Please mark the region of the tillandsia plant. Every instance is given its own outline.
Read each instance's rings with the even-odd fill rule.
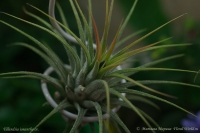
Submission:
[[[191,45],[189,44],[172,44],[157,46],[155,46],[171,38],[165,39],[143,47],[132,50],[129,50],[144,39],[168,24],[186,14],[184,14],[164,24],[116,52],[116,53],[113,52],[116,48],[135,35],[140,33],[143,31],[139,31],[125,38],[121,39],[121,36],[134,10],[138,0],[135,0],[131,9],[124,21],[119,27],[111,44],[108,43],[109,26],[110,28],[114,0],[106,0],[105,3],[106,7],[105,20],[105,24],[102,38],[99,37],[98,30],[92,14],[92,4],[91,0],[88,0],[88,18],[85,17],[77,1],[78,0],[69,0],[73,11],[79,32],[78,36],[73,33],[68,26],[62,10],[59,4],[57,4],[63,23],[57,21],[54,14],[55,0],[49,0],[49,15],[39,9],[29,4],[28,5],[41,13],[50,19],[51,25],[43,19],[31,13],[24,9],[25,13],[41,22],[43,26],[33,23],[7,13],[1,13],[31,25],[51,35],[57,39],[66,51],[69,64],[64,64],[52,49],[35,38],[10,24],[0,19],[1,23],[8,26],[28,38],[41,48],[39,49],[29,44],[19,42],[13,44],[25,47],[30,49],[42,57],[50,66],[44,74],[24,71],[4,73],[0,74],[0,77],[5,78],[32,78],[41,79],[43,88],[47,83],[53,85],[56,90],[56,102],[54,108],[35,128],[39,126],[57,111],[64,115],[64,110],[74,114],[72,116],[68,115],[68,121],[74,121],[72,128],[70,129],[70,133],[79,132],[79,129],[86,123],[98,121],[99,127],[99,132],[101,133],[109,131],[108,123],[112,124],[119,133],[121,129],[117,126],[120,125],[125,132],[130,133],[130,131],[115,112],[122,106],[132,109],[144,122],[148,127],[152,127],[150,123],[158,127],[158,124],[146,113],[131,103],[131,100],[142,101],[157,108],[159,107],[147,99],[148,98],[154,99],[171,105],[196,117],[195,115],[175,104],[171,102],[152,94],[142,91],[144,89],[150,92],[164,96],[174,98],[173,96],[161,92],[147,86],[149,84],[174,84],[200,88],[200,86],[186,83],[172,81],[146,80],[138,81],[130,78],[131,75],[143,71],[172,71],[185,72],[197,74],[196,71],[166,68],[156,68],[151,66],[168,60],[177,58],[183,55],[175,55],[161,59],[133,68],[121,68],[120,65],[124,64],[128,59],[139,53],[156,49],[172,47],[177,47]],[[139,86],[141,90],[130,89],[130,87]],[[49,75],[53,71],[58,75]],[[97,120],[92,120],[93,117],[97,117]],[[80,47],[80,53],[79,51],[75,48]],[[51,100],[47,102],[51,104]],[[74,117],[75,113],[78,117]]]

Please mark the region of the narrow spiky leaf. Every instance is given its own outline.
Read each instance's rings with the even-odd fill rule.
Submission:
[[[61,7],[58,1],[56,4],[56,5],[59,12],[60,17],[61,15],[62,23],[65,25],[63,26],[69,27],[67,21],[67,20]]]
[[[165,84],[170,85],[168,84],[179,85],[187,86],[191,87],[200,88],[200,86],[199,85],[195,85],[181,82],[171,81],[157,80],[144,80],[140,81],[136,81],[142,84]],[[136,85],[132,83],[133,84],[129,84],[129,87],[134,86]]]
[[[110,96],[108,83],[106,81],[102,80],[102,82],[103,82],[106,94],[107,108],[107,113],[110,112]]]
[[[136,113],[145,123],[150,129],[151,127],[151,126],[147,120],[146,119],[134,105],[125,97],[120,93],[117,91],[113,89],[110,89],[110,93],[119,97],[120,98],[129,105],[132,110],[136,112]],[[155,131],[151,131],[154,133],[155,133]]]
[[[141,113],[143,116],[144,114],[144,118],[145,117],[151,122],[158,128],[162,131],[163,131],[161,127],[160,129],[160,127],[156,121],[151,117],[143,111],[142,110],[138,108],[138,109]]]
[[[115,133],[121,133],[121,130],[116,121],[112,118],[109,120],[111,121],[111,125],[112,125],[115,131]]]
[[[113,73],[125,74],[126,73],[130,74],[135,72],[146,71],[167,71],[182,72],[193,73],[197,74],[197,72],[195,71],[188,70],[178,69],[164,68],[142,68],[138,67],[140,68],[128,68],[121,70],[114,71]]]
[[[121,61],[125,60],[136,54],[140,52],[148,49],[151,48],[151,47],[161,43],[162,42],[163,42],[170,39],[172,37],[168,38],[162,40],[146,46],[144,46],[135,50],[130,51],[120,55],[120,57],[118,54],[114,55],[112,59],[107,63],[110,64],[111,64],[115,62],[120,60]]]
[[[184,15],[181,15],[169,21],[155,29],[142,37],[132,43],[121,50],[119,50],[121,51],[117,53],[120,55],[124,53],[136,44],[140,42],[141,41],[155,32],[167,25],[172,22],[185,15],[187,14],[182,14]]]
[[[77,72],[75,71],[79,71],[79,67],[80,67],[78,62],[79,62],[78,56],[74,53],[77,53],[72,49],[70,48],[68,44],[66,44],[66,42],[62,40],[63,41],[59,40],[62,39],[58,36],[56,36],[57,39],[63,43],[64,43],[64,46],[68,55],[69,61],[70,61],[71,69],[71,70]],[[24,9],[25,13],[40,21],[41,22],[54,31],[56,34],[52,35],[55,36],[57,34],[59,33],[54,29],[52,29],[52,26],[48,23],[42,19],[35,15],[29,12]],[[52,34],[50,31],[46,30],[43,28],[42,28],[39,26],[32,23],[28,23],[31,24],[39,28],[41,28],[41,29],[46,31]],[[58,9],[61,10],[63,9]],[[26,22],[28,21],[23,21]]]
[[[102,114],[102,110],[100,105],[98,104],[100,103],[94,102],[91,103],[93,104],[97,111],[99,123],[99,133],[103,133],[103,125]]]
[[[106,13],[105,22],[103,35],[102,39],[101,43],[102,41],[102,50],[103,52],[102,53],[106,52],[106,48],[108,35],[110,25],[112,14],[113,7],[114,3],[114,0],[111,0],[111,3],[109,8],[108,5],[109,7],[108,2],[110,0],[106,0]]]
[[[118,37],[121,26],[121,23],[116,34],[114,38],[112,43],[111,44],[110,49],[109,47],[106,57],[105,58],[106,62],[110,57],[114,49],[117,42]]]
[[[149,50],[154,50],[162,48],[168,48],[177,47],[188,46],[192,44],[172,44],[170,45],[155,46],[151,47],[138,50],[134,51],[131,51],[127,53],[123,54],[122,55],[115,58],[115,57],[112,58],[114,59],[110,61],[109,64],[112,64],[114,62],[119,61],[117,62],[122,61],[123,61],[133,56],[134,55],[138,54],[142,52],[151,51]]]
[[[168,97],[172,98],[176,98],[176,97],[169,95],[165,93],[160,92],[146,86],[130,78],[126,76],[119,74],[115,73],[117,74],[112,74],[112,76],[118,77],[124,79],[125,79],[137,85],[137,86],[141,86],[140,87],[155,93]]]
[[[96,78],[99,68],[99,64],[100,63],[96,62],[92,69],[86,77],[85,82],[86,85],[90,83],[90,82]]]
[[[22,71],[20,71],[18,72],[1,73],[0,76],[0,77],[5,78],[23,78],[27,77],[39,79],[50,83],[52,84],[61,90],[63,89],[63,86],[59,82],[58,80],[54,78],[40,73],[32,72]]]
[[[195,76],[194,81],[195,82],[198,75],[200,71],[200,69]]]
[[[64,100],[55,108],[44,118],[40,121],[38,125],[34,126],[36,127],[34,128],[33,129],[30,133],[31,133],[36,129],[49,118],[54,114],[60,111],[61,110],[62,110],[67,107],[72,106],[71,104],[67,103],[67,100],[66,99]]]
[[[190,112],[175,104],[159,97],[146,93],[140,91],[127,89],[117,89],[117,91],[119,91],[121,93],[125,93],[138,95],[142,96],[147,97],[158,100],[159,101],[161,101],[168,104],[173,106],[185,112],[194,116],[198,118],[197,116]]]
[[[92,19],[89,15],[88,20],[89,29],[91,34],[91,38],[93,38],[93,30]],[[90,0],[88,0],[88,10],[89,14],[92,14],[92,1]]]
[[[78,43],[83,49],[89,61],[91,61],[91,59],[88,51],[87,48],[81,40],[68,28],[59,22],[54,18],[47,14],[41,10],[29,4],[28,5],[30,6],[43,14],[48,17],[53,21],[54,21],[64,28],[65,30],[75,38]]]
[[[74,89],[75,85],[74,77],[73,77],[71,73],[69,73],[68,76],[67,85],[70,89]]]
[[[155,65],[159,63],[161,63],[165,61],[167,61],[173,59],[179,58],[185,55],[183,54],[180,54],[171,56],[163,58],[162,58],[158,60],[150,62],[146,64],[140,66],[137,68],[147,67]]]
[[[117,67],[118,66],[122,64],[122,62],[120,61],[118,62],[116,62],[105,67],[101,69],[100,70],[98,74],[98,77],[102,77],[105,73],[112,69]]]
[[[46,26],[50,29],[52,29],[52,26],[47,22],[43,19],[36,15],[30,12],[29,12],[24,8],[23,7],[23,11],[28,15],[34,18],[45,25]]]
[[[53,67],[55,71],[60,77],[60,79],[61,77],[62,79],[61,74],[57,68],[54,63],[50,58],[50,57],[45,54],[41,51],[34,47],[30,45],[25,43],[18,42],[10,45],[14,45],[23,46],[30,49],[36,53],[46,61],[49,65]]]
[[[120,46],[122,46],[120,45],[124,43],[133,37],[139,34],[144,32],[145,31],[147,30],[143,29],[141,30],[140,30],[131,34],[120,40],[119,39],[116,45],[116,49],[117,48]]]
[[[95,20],[94,19],[92,15],[91,14],[93,27],[94,29],[94,33],[96,41],[96,58],[99,63],[100,61],[100,59],[102,54],[102,50],[100,42],[99,35]]]
[[[157,127],[159,128],[160,127],[157,123],[157,122],[154,121],[156,120],[152,120],[154,119],[150,117],[150,116],[140,109],[136,107],[141,113],[141,114],[151,122]],[[131,109],[131,108],[126,102],[122,101],[121,101],[117,100],[119,101],[114,101],[114,105],[115,104],[126,107]]]
[[[74,124],[73,125],[72,130],[71,128],[70,133],[74,133],[77,129],[80,124],[81,124],[82,120],[82,119],[84,116],[87,110],[86,109],[82,109],[78,104],[76,104],[78,109],[78,114],[77,119],[76,119]]]
[[[135,8],[137,4],[138,0],[135,0],[131,8],[131,9],[128,14],[125,20],[119,33],[119,38],[120,38],[125,28],[126,27],[129,20],[131,16],[132,15]]]
[[[81,70],[76,78],[75,82],[75,86],[82,85],[84,84],[85,74],[86,73],[82,70]]]
[[[17,31],[23,35],[27,37],[34,42],[44,50],[49,56],[53,61],[55,65],[58,69],[62,75],[63,80],[66,81],[66,75],[63,73],[67,73],[65,68],[64,68],[63,64],[59,58],[58,58],[54,52],[50,50],[44,45],[36,39],[28,34],[17,28],[3,21],[0,21],[2,23],[8,26]],[[52,33],[52,35],[56,35],[54,34],[50,31],[47,29],[38,25],[32,23],[21,19],[6,13],[5,14],[20,20],[28,23],[38,27],[39,28],[43,29],[50,33]]]
[[[84,23],[86,29],[87,37],[89,37],[85,39],[88,39],[88,43],[86,40],[86,44],[88,45],[89,51],[91,58],[92,60],[94,55],[94,49],[93,47],[94,43],[93,45],[92,33],[90,29],[89,24],[88,24],[86,19],[83,13],[80,8],[79,4],[78,4],[77,0],[75,0],[76,7],[77,7],[80,14]],[[90,7],[91,5],[90,6],[91,3],[90,1],[89,4],[89,8],[92,8]],[[89,11],[89,15],[91,12],[92,11]],[[88,9],[90,10],[92,9]]]
[[[155,102],[150,101],[147,99],[143,97],[134,95],[129,95],[125,97],[127,97],[127,99],[129,99],[131,101],[139,101],[150,105],[154,107],[159,110],[160,109],[159,106],[154,103]]]
[[[112,111],[110,111],[109,114],[122,128],[127,132],[125,133],[132,133],[130,131],[123,122],[118,116],[117,114]],[[102,106],[102,110],[105,112],[107,109],[107,107],[106,106]]]
[[[81,41],[85,43],[86,42],[83,28],[81,21],[75,6],[73,1],[71,0],[69,0],[74,14],[76,19],[77,26],[78,28]]]

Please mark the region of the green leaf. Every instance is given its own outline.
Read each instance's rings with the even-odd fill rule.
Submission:
[[[44,50],[52,60],[57,68],[60,72],[62,75],[62,80],[65,81],[66,81],[67,77],[66,79],[66,74],[64,74],[68,72],[67,71],[64,67],[64,65],[59,58],[58,59],[54,52],[50,50],[44,45],[36,39],[30,35],[15,27],[5,22],[0,20],[0,22],[8,26],[17,31],[28,38],[34,42]]]
[[[164,58],[150,62],[145,64],[138,67],[135,68],[144,68],[158,64],[163,62],[166,61],[173,59],[178,58],[183,56],[183,54],[177,54],[179,55],[175,55]],[[112,85],[120,81],[121,79],[114,78],[114,79],[109,81],[109,85]],[[113,72],[115,71],[111,71],[108,75],[112,73]],[[140,71],[136,71],[135,73],[134,71],[134,74],[138,72]],[[130,75],[132,74],[128,74],[126,75]]]
[[[161,63],[165,61],[168,61],[169,60],[178,58],[184,56],[184,54],[177,54],[179,55],[175,55],[167,57],[154,61],[148,63],[140,66],[136,68],[142,68],[151,66],[155,65],[159,63]]]
[[[59,3],[57,1],[56,5],[59,12],[59,14],[61,17],[62,23],[65,25],[63,26],[69,27],[67,21],[67,20],[61,7]]]
[[[84,84],[85,76],[85,72],[82,70],[81,70],[76,78],[75,82],[75,86],[83,85]]]
[[[61,79],[61,74],[57,68],[54,63],[49,56],[48,56],[41,51],[34,47],[30,45],[25,43],[18,42],[10,45],[12,46],[13,45],[17,45],[26,47],[30,49],[36,53],[46,61],[49,65],[53,67],[56,72],[60,77]]]
[[[125,133],[132,133],[130,131],[123,122],[118,116],[117,114],[112,111],[110,111],[109,114],[122,128],[127,132]],[[105,105],[103,107],[102,105],[102,109],[105,113],[107,109],[107,107]]]
[[[147,126],[151,128],[151,126],[147,120],[146,119],[136,107],[125,97],[120,93],[117,91],[113,89],[110,89],[110,93],[117,96],[123,100],[125,102],[126,102],[131,109],[136,112],[137,115],[144,121]],[[154,133],[155,133],[155,131],[151,131]]]
[[[152,106],[159,110],[160,109],[159,106],[158,106],[154,103],[147,99],[143,97],[134,95],[128,95],[125,97],[131,101],[133,100],[134,101],[138,101],[143,102]]]
[[[39,122],[39,124],[35,126],[35,128],[31,131],[29,132],[31,133],[35,130],[34,129],[38,128],[39,126],[54,114],[64,109],[64,108],[72,106],[71,104],[67,103],[67,100],[66,99],[64,100],[55,108],[44,118]]]
[[[101,39],[103,54],[106,50],[107,41],[109,29],[111,20],[113,8],[114,0],[111,0],[110,6],[108,9],[108,1],[106,1],[106,14],[104,27],[102,41]]]
[[[156,123],[158,122],[154,122],[156,121],[147,114],[145,112],[138,108],[138,109],[141,113],[141,114],[145,116],[143,117],[145,117],[151,122],[158,128],[160,128],[160,126]]]
[[[108,106],[107,111],[108,113],[110,109],[110,96],[108,83],[106,81],[99,79],[93,81],[85,87],[85,92],[87,96],[88,94],[88,96],[92,94],[94,92],[103,88],[104,89],[105,89],[106,94],[107,108]]]
[[[106,81],[102,80],[102,82],[104,85],[105,90],[106,94],[107,108],[107,114],[110,110],[110,96],[108,83]]]
[[[160,127],[150,116],[140,109],[136,107],[141,113],[143,116],[144,114],[144,118],[145,117],[155,125],[155,126]],[[131,109],[131,108],[126,102],[122,101],[118,101],[120,100],[113,102],[118,105],[126,107]]]
[[[99,123],[99,133],[103,133],[103,122],[102,115],[102,111],[101,107],[98,102],[92,102],[92,103],[96,109],[97,111]]]
[[[86,77],[85,82],[86,86],[88,84],[95,79],[96,79],[97,74],[99,69],[99,64],[100,63],[96,62],[93,67],[91,71],[90,71]]]
[[[168,97],[172,98],[176,98],[173,96],[169,95],[165,93],[160,92],[146,86],[130,78],[121,74],[118,74],[116,73],[109,76],[113,76],[123,79],[125,79],[133,83],[142,88],[155,93]]]
[[[74,72],[79,71],[80,67],[79,65],[81,65],[77,62],[80,62],[78,55],[76,55],[76,52],[67,45],[70,45],[65,43],[67,42],[63,39],[61,38],[63,37],[59,36],[60,33],[54,29],[51,25],[41,18],[29,12],[24,8],[24,12],[30,16],[36,19],[48,27],[48,28],[53,30],[56,34],[54,35],[52,36],[55,36],[57,34],[58,36],[55,37],[60,41],[61,41],[61,42],[65,48],[70,62],[71,67],[71,71]],[[57,4],[60,14],[61,12],[61,17],[65,25],[67,25],[67,21],[66,23],[65,20],[63,20],[64,19],[64,13],[63,15],[62,10],[60,6],[58,5],[60,4]]]
[[[28,5],[30,6],[43,14],[49,18],[53,21],[54,21],[60,25],[62,27],[70,34],[75,38],[78,43],[83,49],[85,53],[88,60],[91,61],[91,59],[88,51],[86,46],[83,44],[86,42],[83,43],[70,29],[65,26],[55,19],[41,10],[29,4]]]
[[[45,25],[46,26],[50,29],[53,29],[51,25],[43,19],[36,15],[27,11],[24,7],[23,10],[27,15],[28,15],[34,18]]]
[[[146,51],[158,49],[163,48],[167,48],[176,47],[189,46],[193,44],[185,43],[187,44],[170,44],[159,46],[150,47],[150,48],[140,51],[139,54],[141,52],[145,52]]]
[[[142,37],[132,43],[121,50],[116,54],[119,55],[123,54],[132,47],[136,44],[143,40],[144,39],[152,34],[165,26],[174,21],[187,14],[182,14],[184,15],[181,15],[169,21],[155,29]]]
[[[187,86],[191,87],[200,88],[200,86],[199,85],[195,85],[181,82],[169,81],[155,80],[144,80],[140,81],[136,81],[142,84],[169,84],[180,85]],[[125,86],[128,87],[134,86],[136,85],[132,83],[128,85]],[[124,84],[126,84],[125,82]]]
[[[156,109],[160,109],[158,106],[149,100],[139,96],[133,95],[130,99],[130,95],[129,97],[126,96],[127,99],[131,101],[138,101],[146,103],[156,108]],[[125,105],[127,104],[123,101],[118,100],[120,99],[112,99],[111,97],[111,104],[116,105],[124,106],[127,107]]]
[[[137,4],[138,0],[135,0],[131,8],[131,9],[128,14],[125,20],[119,33],[119,40],[125,28],[126,27],[129,20],[131,16],[132,15],[135,8]]]
[[[94,54],[93,41],[91,33],[92,35],[92,31],[91,31],[86,19],[83,13],[80,8],[79,4],[78,4],[77,0],[75,0],[75,3],[82,18],[84,25],[86,29],[87,36],[85,37],[88,37],[88,43],[86,40],[86,44],[88,47],[91,58],[92,60],[94,58]],[[92,6],[90,5],[91,3],[91,1],[87,1],[89,2],[89,6]],[[89,15],[91,13],[89,10]],[[92,7],[88,7],[90,8]]]
[[[141,29],[143,30],[140,30],[131,34],[124,38],[120,40],[117,40],[120,42],[117,42],[116,47],[117,48],[120,46],[122,46],[120,45],[124,43],[133,37],[145,31],[145,29]]]
[[[138,54],[142,52],[146,52],[146,51],[158,49],[163,48],[179,47],[191,45],[192,44],[169,44],[167,45],[157,46],[149,47],[147,46],[151,46],[149,45],[144,47],[128,52],[123,54],[119,56],[115,55],[113,57],[109,62],[108,64],[116,63],[117,62],[121,62],[125,60],[126,60],[134,55]],[[157,42],[153,44],[150,45],[152,45],[157,44],[159,43]]]
[[[92,20],[91,16],[88,17],[88,22],[89,28],[91,35],[91,37],[92,41],[91,39],[92,43],[93,41],[92,37],[93,39],[93,31]],[[88,0],[88,10],[89,14],[92,14],[92,4],[91,0]],[[93,49],[93,46],[90,46],[90,49]],[[91,41],[89,41],[89,42],[90,42]],[[89,51],[90,51],[90,50],[89,49]],[[93,52],[93,54],[94,54],[94,53]],[[92,56],[91,55],[91,57],[92,57]]]
[[[110,46],[107,50],[107,52],[104,60],[107,62],[110,57],[112,53],[115,48],[117,41],[119,33],[119,32],[121,25],[120,23],[120,26],[112,42]]]
[[[62,85],[59,81],[59,80],[56,79],[47,75],[42,74],[40,73],[32,72],[22,71],[18,71],[20,72],[16,72],[2,73],[1,72],[0,77],[5,78],[28,78],[26,77],[40,79],[46,82],[50,83],[60,90],[64,95],[65,93]]]
[[[158,100],[159,101],[161,101],[168,104],[173,106],[185,112],[194,116],[198,118],[197,116],[181,107],[173,103],[161,98],[150,94],[135,90],[125,89],[117,89],[117,91],[121,92],[119,93],[124,93],[138,95],[142,96],[147,97]]]
[[[82,42],[86,42],[83,28],[81,21],[75,6],[73,1],[71,0],[69,0],[70,3],[74,14],[75,16],[76,21],[79,32],[80,38]]]
[[[128,68],[121,70],[114,71],[113,74],[115,73],[122,74],[126,74],[127,73],[131,75],[133,73],[143,71],[168,71],[183,72],[193,73],[197,74],[197,72],[195,71],[186,70],[178,69],[162,68],[143,68],[137,67],[139,68]]]
[[[116,121],[111,117],[110,120],[112,126],[114,131],[116,132],[114,133],[121,133],[121,130]]]
[[[78,114],[77,119],[76,119],[74,124],[73,125],[72,129],[71,129],[70,133],[74,133],[77,129],[80,124],[81,124],[82,120],[82,119],[84,116],[87,110],[86,109],[82,109],[76,102],[75,106],[76,106],[78,110]]]
[[[42,27],[42,26],[30,22],[19,18],[9,14],[6,13],[3,13],[11,17],[12,17],[19,20],[34,26],[40,29],[45,31],[50,34],[59,40],[62,44],[64,47],[68,55],[69,61],[70,61],[71,65],[73,68],[76,68],[76,71],[79,71],[80,70],[80,59],[79,59],[78,55],[74,49],[61,37],[60,34],[57,34],[57,32],[56,33],[54,33],[53,32],[45,28],[45,27]],[[55,53],[53,53],[53,51],[50,49],[47,48],[45,49],[45,47],[43,46],[43,44],[41,44],[41,43],[39,44],[39,41],[36,40],[36,39],[34,39],[34,38],[27,34],[29,34],[23,33],[25,35],[25,34],[31,37],[30,39],[33,40],[34,42],[39,45],[44,51],[47,52],[48,55],[52,58],[52,60],[54,60],[57,61],[57,64],[61,64],[59,66],[62,71],[63,74],[63,77],[65,77],[66,78],[66,76],[64,75],[64,73],[67,73],[65,68],[61,68],[64,67],[62,66],[63,64],[57,56]],[[20,32],[20,33],[24,31],[22,31],[20,32],[20,30],[19,29],[17,30],[17,28],[14,29],[17,30],[18,32]],[[12,26],[12,27],[10,26],[12,29],[14,26]],[[51,54],[48,51],[51,51]],[[46,49],[48,49],[48,51]],[[52,55],[54,55],[53,57]],[[51,55],[51,54],[53,54]],[[9,26],[9,25],[8,25]],[[50,54],[50,55],[49,55]],[[54,59],[55,58],[55,59]],[[65,81],[66,81],[66,80]]]

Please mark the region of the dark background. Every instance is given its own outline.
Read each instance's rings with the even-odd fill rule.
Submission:
[[[34,127],[46,114],[50,112],[52,108],[49,106],[42,107],[43,103],[45,103],[45,98],[44,98],[40,88],[40,81],[29,79],[0,79],[0,131],[3,131],[3,127]],[[20,34],[6,26],[0,23],[0,73],[14,71],[26,71],[43,72],[48,66],[40,57],[33,52],[23,47],[13,46],[14,47],[7,46],[14,42],[25,42],[35,46],[35,44]],[[184,26],[181,33],[177,35],[168,43],[192,43],[192,46],[184,47],[179,47],[168,49],[163,49],[152,51],[146,55],[149,57],[142,57],[153,60],[172,55],[185,53],[185,56],[177,59],[165,62],[156,66],[156,67],[175,68],[198,71],[200,67],[200,60],[199,62],[200,52],[199,27],[198,22],[191,19],[185,19],[181,22]],[[162,8],[160,1],[156,0],[148,1],[140,0],[129,24],[136,30],[147,28],[147,32],[170,20]],[[196,88],[173,85],[152,85],[151,87],[178,97],[178,99],[167,99],[194,113],[200,110],[200,102],[199,98],[200,90]],[[181,127],[181,120],[187,116],[187,114],[175,108],[160,102],[154,101],[160,106],[161,110],[157,110],[145,104],[134,102],[134,104],[141,108],[155,119],[161,127]],[[27,9],[48,21],[48,19],[27,5],[25,3],[29,3],[47,12],[48,8],[48,1],[38,1],[22,0],[18,1],[8,0],[0,0],[0,11],[6,12],[36,23],[40,23],[25,14],[22,9],[23,5]],[[63,60],[65,62],[67,62],[65,52],[55,39],[46,33],[36,28],[2,14],[0,14],[0,19],[9,23],[32,35],[39,40],[44,41],[54,49]],[[193,83],[195,75],[186,73],[176,72],[157,72],[142,72],[133,76],[134,79],[161,79],[178,81],[188,83]],[[59,114],[55,114],[39,128],[41,132],[49,131],[54,132],[62,132],[66,124]],[[132,132],[136,132],[136,127],[145,127],[145,126],[141,119],[130,110],[122,108],[120,112],[120,115]],[[142,42],[146,45],[161,39],[174,35],[174,28],[172,23],[149,37]],[[69,3],[65,0],[58,0],[67,14],[68,22],[72,30],[77,33],[75,22]],[[132,4],[132,0],[117,0],[124,10],[123,15],[127,14]],[[138,57],[137,61],[132,64],[135,66],[142,64],[144,59]],[[199,84],[200,81],[198,77],[194,84]],[[178,132],[185,132],[183,131],[175,131]]]

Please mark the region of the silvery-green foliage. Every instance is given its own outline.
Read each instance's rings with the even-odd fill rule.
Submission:
[[[117,115],[116,113],[111,110],[111,105],[127,107],[133,110],[145,122],[148,127],[152,127],[150,123],[158,127],[158,125],[151,117],[130,102],[133,101],[140,101],[150,105],[156,108],[160,108],[157,105],[147,99],[148,98],[155,99],[171,105],[188,113],[193,115],[193,114],[173,103],[157,96],[142,91],[144,88],[150,92],[169,97],[174,97],[146,86],[149,84],[174,84],[200,88],[200,86],[191,84],[173,81],[147,80],[138,81],[130,78],[129,76],[142,71],[170,71],[185,72],[197,74],[196,70],[194,71],[166,68],[156,68],[151,66],[160,63],[183,56],[181,55],[175,55],[148,63],[135,68],[129,68],[119,69],[119,66],[123,64],[128,59],[133,56],[142,52],[163,48],[186,46],[191,44],[172,44],[157,46],[155,46],[171,38],[165,39],[137,49],[128,50],[147,37],[173,21],[183,16],[184,14],[162,25],[123,48],[114,54],[113,52],[115,48],[121,45],[135,35],[140,34],[143,30],[136,32],[125,38],[120,38],[134,10],[138,0],[134,1],[129,13],[122,24],[120,26],[111,44],[107,42],[112,13],[114,0],[106,0],[105,28],[101,39],[98,34],[98,29],[92,14],[92,4],[91,0],[88,0],[88,10],[89,18],[86,18],[78,4],[77,0],[69,0],[70,3],[75,16],[75,20],[80,35],[75,35],[68,26],[62,10],[58,3],[57,6],[63,22],[62,23],[56,20],[54,13],[55,0],[50,0],[49,9],[49,15],[39,9],[31,5],[28,5],[50,19],[51,25],[43,19],[31,13],[24,9],[25,13],[41,22],[44,25],[39,25],[25,20],[7,13],[1,13],[6,15],[35,27],[46,32],[58,40],[65,50],[70,63],[70,67],[66,67],[65,63],[57,56],[53,49],[52,49],[35,38],[16,27],[2,20],[0,22],[1,23],[15,30],[29,39],[39,46],[40,49],[25,43],[19,42],[12,44],[15,45],[22,46],[32,50],[42,58],[52,67],[59,78],[52,77],[51,75],[48,76],[40,73],[23,71],[4,73],[0,74],[1,77],[6,78],[32,78],[39,79],[43,82],[49,83],[55,87],[59,93],[61,101],[57,103],[60,104],[50,112],[36,127],[36,128],[40,125],[55,113],[64,109],[73,108],[78,115],[71,129],[70,133],[78,132],[80,128],[83,116],[98,116],[99,132],[102,133],[106,130],[106,122],[103,121],[103,114],[107,113],[111,116],[109,122],[115,126],[120,125],[125,132],[130,133],[130,131]],[[140,86],[141,90],[128,89],[135,86]],[[78,45],[82,49],[78,53],[74,45]],[[120,128],[116,128],[119,132],[120,132]],[[126,93],[127,97],[123,94]]]

